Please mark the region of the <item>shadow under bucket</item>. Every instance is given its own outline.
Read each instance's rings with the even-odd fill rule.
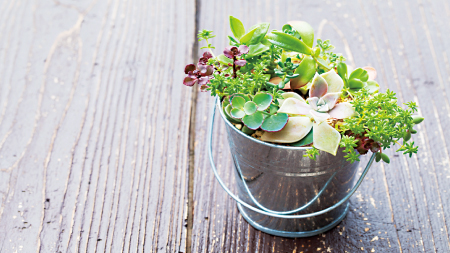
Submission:
[[[226,192],[238,202],[238,209],[243,216],[254,228],[273,235],[288,237],[304,237],[313,236],[324,232],[336,226],[345,216],[348,211],[348,200],[361,183],[374,159],[373,155],[358,181],[354,186],[359,162],[350,163],[345,160],[343,151],[339,149],[336,156],[321,151],[316,161],[303,156],[310,147],[292,147],[268,143],[258,140],[243,133],[232,125],[226,118],[221,107],[220,101],[216,98],[216,104],[213,108],[209,139],[209,150],[210,160],[215,176]],[[238,196],[234,195],[223,183],[218,174],[212,158],[212,134],[216,105],[219,110],[222,118],[225,122],[231,154],[234,161],[235,175],[238,188]]]

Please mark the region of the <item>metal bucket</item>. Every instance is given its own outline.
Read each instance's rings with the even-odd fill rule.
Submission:
[[[305,237],[320,234],[334,227],[344,218],[348,211],[348,200],[359,186],[373,161],[375,156],[373,155],[358,181],[354,186],[359,163],[350,163],[345,160],[343,152],[339,150],[336,156],[321,151],[316,161],[303,156],[310,147],[292,147],[268,143],[258,140],[243,133],[232,125],[225,117],[219,99],[216,99],[216,104],[226,125],[231,154],[234,161],[235,174],[238,188],[238,197],[233,194],[223,183],[218,174],[212,158],[212,133],[214,121],[215,107],[213,109],[209,140],[209,152],[211,164],[215,175],[221,185],[238,203],[238,209],[243,216],[253,227],[269,234],[286,237]]]

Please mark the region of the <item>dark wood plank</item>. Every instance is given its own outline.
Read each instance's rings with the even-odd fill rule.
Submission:
[[[200,19],[199,28],[214,30],[217,35],[213,42],[218,54],[226,44],[226,35],[231,34],[228,27],[228,15],[233,15],[242,19],[246,27],[258,22],[269,21],[275,30],[288,20],[301,19],[311,23],[321,38],[329,38],[338,50],[346,55],[350,64],[359,66],[372,65],[380,72],[378,78],[383,90],[392,89],[398,94],[400,103],[412,100],[418,102],[421,114],[427,117],[425,124],[418,126],[419,133],[414,139],[420,146],[420,154],[410,159],[390,152],[393,157],[389,165],[378,164],[373,167],[351,201],[351,210],[344,221],[336,228],[320,236],[301,239],[288,239],[271,236],[255,230],[241,218],[233,200],[226,195],[213,177],[205,149],[208,119],[212,100],[206,93],[198,93],[196,112],[196,134],[193,237],[191,246],[193,252],[328,252],[353,252],[357,251],[388,252],[449,251],[448,226],[448,196],[449,154],[444,141],[450,134],[447,129],[449,110],[447,93],[450,71],[448,60],[448,29],[447,24],[449,11],[448,3],[432,1],[372,2],[354,0],[350,2],[302,3],[295,1],[244,2],[232,1],[224,5],[203,0],[200,9]],[[217,119],[214,138],[216,163],[224,180],[234,190],[234,177],[223,124]],[[437,98],[430,102],[431,97]]]
[[[1,1],[0,6],[0,83],[0,252],[78,252],[163,251],[172,252],[185,251],[187,199],[189,116],[191,92],[180,92],[185,62],[191,61],[194,39],[195,1],[118,1],[23,1]]]

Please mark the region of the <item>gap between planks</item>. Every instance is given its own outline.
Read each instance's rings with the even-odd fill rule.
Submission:
[[[194,181],[195,163],[195,141],[196,137],[195,132],[196,126],[195,122],[196,117],[197,95],[197,85],[195,85],[191,91],[191,100],[190,117],[188,146],[189,150],[188,177],[188,191],[187,214],[187,226],[186,243],[185,247],[187,253],[191,253],[192,234],[193,226],[194,203],[193,202]],[[194,40],[191,51],[192,55],[191,59],[194,63],[198,57],[198,45],[197,32],[199,28],[200,9],[200,5],[199,0],[195,0]]]

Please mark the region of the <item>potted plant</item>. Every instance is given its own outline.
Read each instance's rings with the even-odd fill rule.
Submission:
[[[189,87],[199,83],[201,91],[210,91],[212,96],[216,96],[221,115],[226,123],[229,143],[236,170],[239,197],[234,196],[222,183],[212,162],[213,169],[221,184],[237,201],[240,212],[251,225],[270,234],[291,237],[309,236],[324,232],[338,224],[348,211],[348,199],[358,187],[373,160],[389,163],[389,157],[383,150],[399,145],[398,151],[411,156],[419,150],[410,137],[417,132],[413,127],[423,121],[423,117],[413,115],[417,110],[417,104],[411,101],[399,107],[395,94],[391,91],[381,92],[376,79],[376,71],[373,67],[352,68],[346,64],[343,56],[334,52],[329,40],[317,40],[315,45],[313,28],[304,21],[290,21],[279,30],[269,31],[269,23],[260,23],[246,30],[240,20],[230,16],[230,25],[233,36],[229,36],[230,45],[224,49],[222,54],[216,56],[209,41],[214,36],[211,31],[203,30],[198,33],[199,41],[206,40],[206,50],[196,64],[188,64],[185,69],[186,76],[183,83]],[[353,185],[360,156],[369,152],[373,154],[357,184]]]

